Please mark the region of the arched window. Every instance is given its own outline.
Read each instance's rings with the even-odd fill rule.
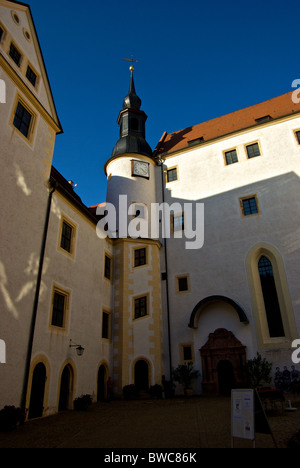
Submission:
[[[266,257],[262,256],[259,261],[258,266],[264,301],[270,337],[273,338],[280,337],[284,337],[285,335],[281,313],[278,297],[274,276],[273,266],[270,260]]]

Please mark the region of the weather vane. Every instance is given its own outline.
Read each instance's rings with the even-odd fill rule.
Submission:
[[[132,63],[131,67],[130,68],[131,71],[134,71],[134,67],[133,65],[134,63],[138,63],[140,61],[135,59],[134,60],[133,55],[131,55],[131,58],[123,58],[124,61],[128,61]]]

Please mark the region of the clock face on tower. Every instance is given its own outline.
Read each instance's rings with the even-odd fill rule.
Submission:
[[[132,161],[132,175],[149,179],[149,163],[141,161]]]

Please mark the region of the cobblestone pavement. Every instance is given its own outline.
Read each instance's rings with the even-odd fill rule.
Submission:
[[[29,422],[12,433],[0,434],[0,448],[128,448],[184,448],[231,448],[231,407],[230,398],[217,398],[193,397],[188,399],[178,398],[167,400],[115,401],[108,403],[101,403],[93,405],[87,412],[66,412],[50,417]],[[268,419],[278,448],[285,448],[287,442],[300,428],[300,402],[292,400],[293,406],[299,406],[297,412],[287,412],[280,406],[268,414]],[[275,448],[274,441],[270,435],[257,434],[256,441],[256,448]],[[235,447],[247,448],[253,446],[247,441],[235,440]]]

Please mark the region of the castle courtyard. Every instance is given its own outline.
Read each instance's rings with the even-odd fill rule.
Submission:
[[[231,448],[231,403],[230,398],[222,397],[215,398],[209,397],[177,398],[166,400],[113,401],[109,403],[99,403],[91,406],[87,412],[66,411],[47,418],[34,420],[27,423],[13,432],[0,435],[0,448],[103,448],[105,454],[110,455],[109,449],[186,449],[213,448]],[[278,448],[287,448],[287,442],[300,430],[300,409],[294,412],[286,412],[288,397],[283,405],[278,404],[275,408],[267,412],[268,420]],[[274,442],[270,434],[256,434],[256,448],[275,448]],[[235,447],[248,448],[252,447],[252,442],[235,439]],[[299,397],[291,397],[293,406],[297,407],[300,403]]]

